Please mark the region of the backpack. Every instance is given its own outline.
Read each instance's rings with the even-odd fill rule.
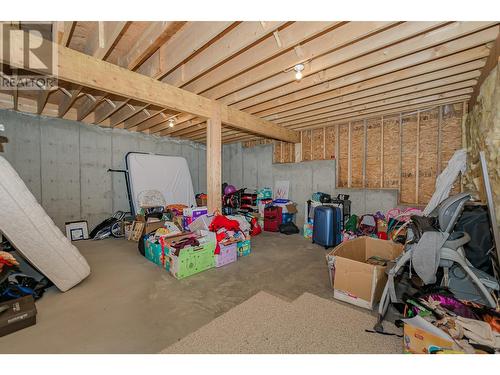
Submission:
[[[279,228],[279,232],[287,235],[296,234],[300,232],[298,228],[293,222],[288,222],[290,223],[285,223],[280,225]]]

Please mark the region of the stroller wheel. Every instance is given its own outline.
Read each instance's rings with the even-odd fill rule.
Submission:
[[[120,238],[124,236],[124,234],[122,230],[122,227],[121,222],[116,222],[114,223],[113,223],[110,229],[111,235],[116,238]]]

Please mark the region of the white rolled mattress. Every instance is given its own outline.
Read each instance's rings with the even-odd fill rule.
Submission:
[[[85,259],[71,242],[59,229],[36,200],[17,173],[6,159],[0,156],[0,230],[23,256],[35,267],[57,286],[63,292],[68,290],[80,282],[90,274],[90,267]]]

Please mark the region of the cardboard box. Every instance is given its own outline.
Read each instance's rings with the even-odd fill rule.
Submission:
[[[14,332],[36,324],[36,318],[37,312],[33,297],[31,296],[27,296],[0,303],[0,337],[7,335]]]
[[[455,353],[464,353],[453,349],[453,339],[446,333],[421,317],[417,316],[409,319],[403,319],[404,325],[403,348],[404,353],[421,354],[427,354],[444,353],[448,354]]]
[[[169,271],[175,278],[180,279],[187,277],[206,270],[215,267],[215,258],[214,253],[216,245],[216,238],[215,233],[202,231],[200,235],[196,235],[192,233],[185,234],[168,238],[165,242],[169,249],[170,267]],[[175,255],[175,249],[171,246],[173,241],[179,241],[187,237],[191,237],[195,236],[199,243],[199,246],[191,246],[183,248],[178,255]]]
[[[374,265],[365,262],[372,256],[377,256],[389,260],[393,260],[401,254],[403,250],[403,246],[390,241],[382,240],[370,237],[360,237],[342,243],[333,249],[327,257],[327,262],[332,265],[330,269],[334,290],[334,298],[368,309],[373,309],[374,305],[379,301],[387,280],[387,276],[385,272],[386,266]]]
[[[145,258],[165,269],[166,271],[170,271],[170,265],[169,248],[166,246],[162,246],[160,242],[153,242],[154,236],[150,236],[151,238],[145,239]]]

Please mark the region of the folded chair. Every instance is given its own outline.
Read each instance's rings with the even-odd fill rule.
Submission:
[[[398,302],[395,289],[395,277],[403,272],[404,266],[409,263],[411,273],[413,268],[426,284],[435,282],[437,267],[443,267],[444,275],[441,284],[449,288],[457,297],[471,300],[495,308],[497,303],[489,291],[499,289],[498,282],[490,275],[473,267],[466,259],[463,246],[471,240],[469,234],[453,230],[462,213],[465,204],[472,196],[468,193],[461,193],[445,199],[429,216],[437,219],[439,231],[433,232],[424,232],[418,243],[413,245],[407,245],[403,254],[397,259],[395,264],[388,274],[388,280],[383,292],[379,306],[377,323],[374,328],[378,332],[383,332],[382,322],[388,309],[389,304]],[[450,268],[453,272],[450,278]],[[455,272],[458,268],[462,272]]]

